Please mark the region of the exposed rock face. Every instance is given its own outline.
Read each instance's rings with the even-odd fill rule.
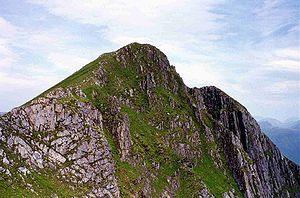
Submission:
[[[233,173],[235,178],[241,187],[246,193],[246,197],[273,197],[277,195],[288,197],[288,191],[285,191],[285,186],[295,186],[299,185],[300,168],[281,154],[279,150],[271,141],[268,137],[261,132],[259,126],[255,120],[244,107],[217,88],[213,87],[203,87],[195,94],[200,94],[201,99],[200,102],[204,102],[204,106],[208,113],[212,116],[216,123],[215,131],[216,135],[222,141],[226,158]]]
[[[54,188],[59,186],[51,187],[50,195],[40,189],[49,188],[38,183],[40,177],[49,173],[67,187],[62,190],[71,189],[68,197],[221,197],[227,198],[242,197],[299,197],[300,173],[299,167],[280,154],[278,149],[261,131],[256,122],[243,106],[220,90],[214,87],[188,88],[163,53],[153,46],[133,43],[114,52],[103,55],[41,96],[22,106],[14,109],[0,117],[0,175],[7,180],[0,184],[0,192],[10,193],[7,189],[1,189],[2,184],[20,189],[32,196],[60,197],[65,195]]]
[[[89,196],[100,196],[108,195],[111,197],[115,197],[119,196],[119,191],[114,173],[115,169],[108,143],[103,134],[102,120],[102,116],[100,112],[92,106],[79,100],[72,100],[68,97],[74,97],[70,90],[59,89],[54,92],[50,92],[46,97],[42,97],[32,101],[30,104],[14,109],[3,117],[1,117],[0,124],[0,129],[1,147],[6,149],[1,149],[1,154],[7,162],[8,168],[3,170],[9,171],[10,167],[21,165],[22,160],[26,162],[26,167],[20,166],[19,171],[23,173],[28,173],[28,167],[37,171],[47,168],[55,168],[58,177],[74,185],[83,184],[91,184],[91,191],[86,194]],[[18,161],[14,161],[8,158],[5,152],[7,149],[21,157]]]
[[[118,148],[121,155],[121,160],[125,162],[126,158],[129,154],[132,143],[131,144],[131,139],[129,125],[129,120],[127,114],[122,114],[116,118],[115,124],[113,129],[113,133],[116,139],[118,144]]]

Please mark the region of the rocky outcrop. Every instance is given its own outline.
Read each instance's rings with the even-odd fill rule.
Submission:
[[[76,95],[76,90],[68,90],[58,89],[54,92],[50,92],[45,96],[32,101],[28,105],[16,108],[1,118],[0,122],[1,156],[6,166],[1,167],[2,172],[8,172],[14,166],[18,166],[19,171],[23,173],[30,174],[30,170],[39,171],[50,168],[55,170],[55,175],[63,181],[70,182],[73,186],[84,184],[91,186],[90,191],[86,195],[90,197],[96,196],[101,197],[107,194],[110,198],[119,196],[119,191],[114,173],[115,169],[111,154],[111,151],[103,132],[102,121],[102,116],[100,112],[88,103],[81,101],[75,97],[84,97],[83,93]],[[17,160],[9,159],[6,151],[9,151],[21,157]],[[23,160],[26,164],[21,164]]]
[[[115,119],[115,123],[113,127],[113,134],[117,142],[117,147],[118,145],[119,152],[121,155],[121,160],[124,161],[125,161],[127,156],[128,156],[132,145],[131,140],[129,125],[129,120],[127,114],[119,114]]]

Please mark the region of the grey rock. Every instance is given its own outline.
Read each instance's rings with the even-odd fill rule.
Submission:
[[[115,124],[113,129],[113,133],[116,138],[118,144],[118,148],[121,154],[121,160],[125,162],[126,158],[129,154],[131,147],[132,143],[131,142],[131,137],[129,127],[129,122],[128,115],[126,114],[121,114],[115,118]]]
[[[194,91],[194,93],[196,98],[200,98],[199,104],[204,104],[204,108],[214,119],[218,121],[216,129],[218,138],[223,142],[225,156],[236,180],[237,180],[241,190],[245,192],[245,197],[274,197],[274,196],[285,192],[285,188],[289,187],[294,187],[300,184],[299,178],[300,170],[298,166],[283,156],[281,154],[278,149],[261,131],[257,123],[254,119],[243,106],[220,90],[214,87],[205,87]],[[201,117],[196,114],[202,110],[198,109],[195,113],[199,120]]]
[[[2,139],[6,139],[5,145],[15,152],[25,161],[26,165],[36,169],[42,169],[47,168],[56,169],[59,177],[64,178],[67,182],[93,184],[93,190],[98,189],[99,193],[94,195],[101,198],[100,194],[106,195],[110,195],[114,197],[119,197],[119,191],[114,173],[115,169],[107,140],[104,137],[102,125],[102,117],[101,113],[89,104],[77,100],[73,100],[73,106],[76,106],[76,111],[72,108],[60,103],[60,99],[64,98],[73,97],[74,92],[79,95],[75,97],[86,97],[83,93],[77,89],[57,89],[52,92],[48,93],[45,97],[41,97],[30,102],[30,104],[16,108],[7,114],[3,118],[0,122],[1,135]],[[29,170],[24,166],[19,166],[18,171],[22,174],[28,174]],[[7,168],[1,171],[10,176],[12,175]],[[105,190],[103,183],[109,184],[110,188]],[[3,163],[11,163],[8,159],[3,158]],[[5,121],[6,128],[2,128],[1,122]],[[61,166],[71,159],[67,167]],[[31,137],[33,133],[37,135],[33,140]],[[4,155],[2,148],[0,154]],[[14,132],[9,131],[10,127]]]

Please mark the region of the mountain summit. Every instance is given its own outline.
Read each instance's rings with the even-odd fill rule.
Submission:
[[[132,43],[114,52],[104,54],[69,77],[22,106],[16,108],[0,117],[0,168],[1,172],[0,193],[3,197],[210,197],[299,197],[300,168],[281,154],[277,147],[262,133],[256,121],[243,106],[219,89],[215,87],[188,88],[170,63],[165,54],[155,47],[147,44]]]

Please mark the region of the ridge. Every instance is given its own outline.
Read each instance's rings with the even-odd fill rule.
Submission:
[[[213,86],[198,88],[188,88],[180,76],[169,62],[166,55],[157,48],[149,44],[132,43],[112,52],[103,54],[64,80],[32,100],[0,117],[0,177],[0,193],[8,197],[20,196],[35,197],[201,197],[300,197],[300,168],[282,155],[278,149],[261,131],[257,123],[246,108],[221,90]]]

